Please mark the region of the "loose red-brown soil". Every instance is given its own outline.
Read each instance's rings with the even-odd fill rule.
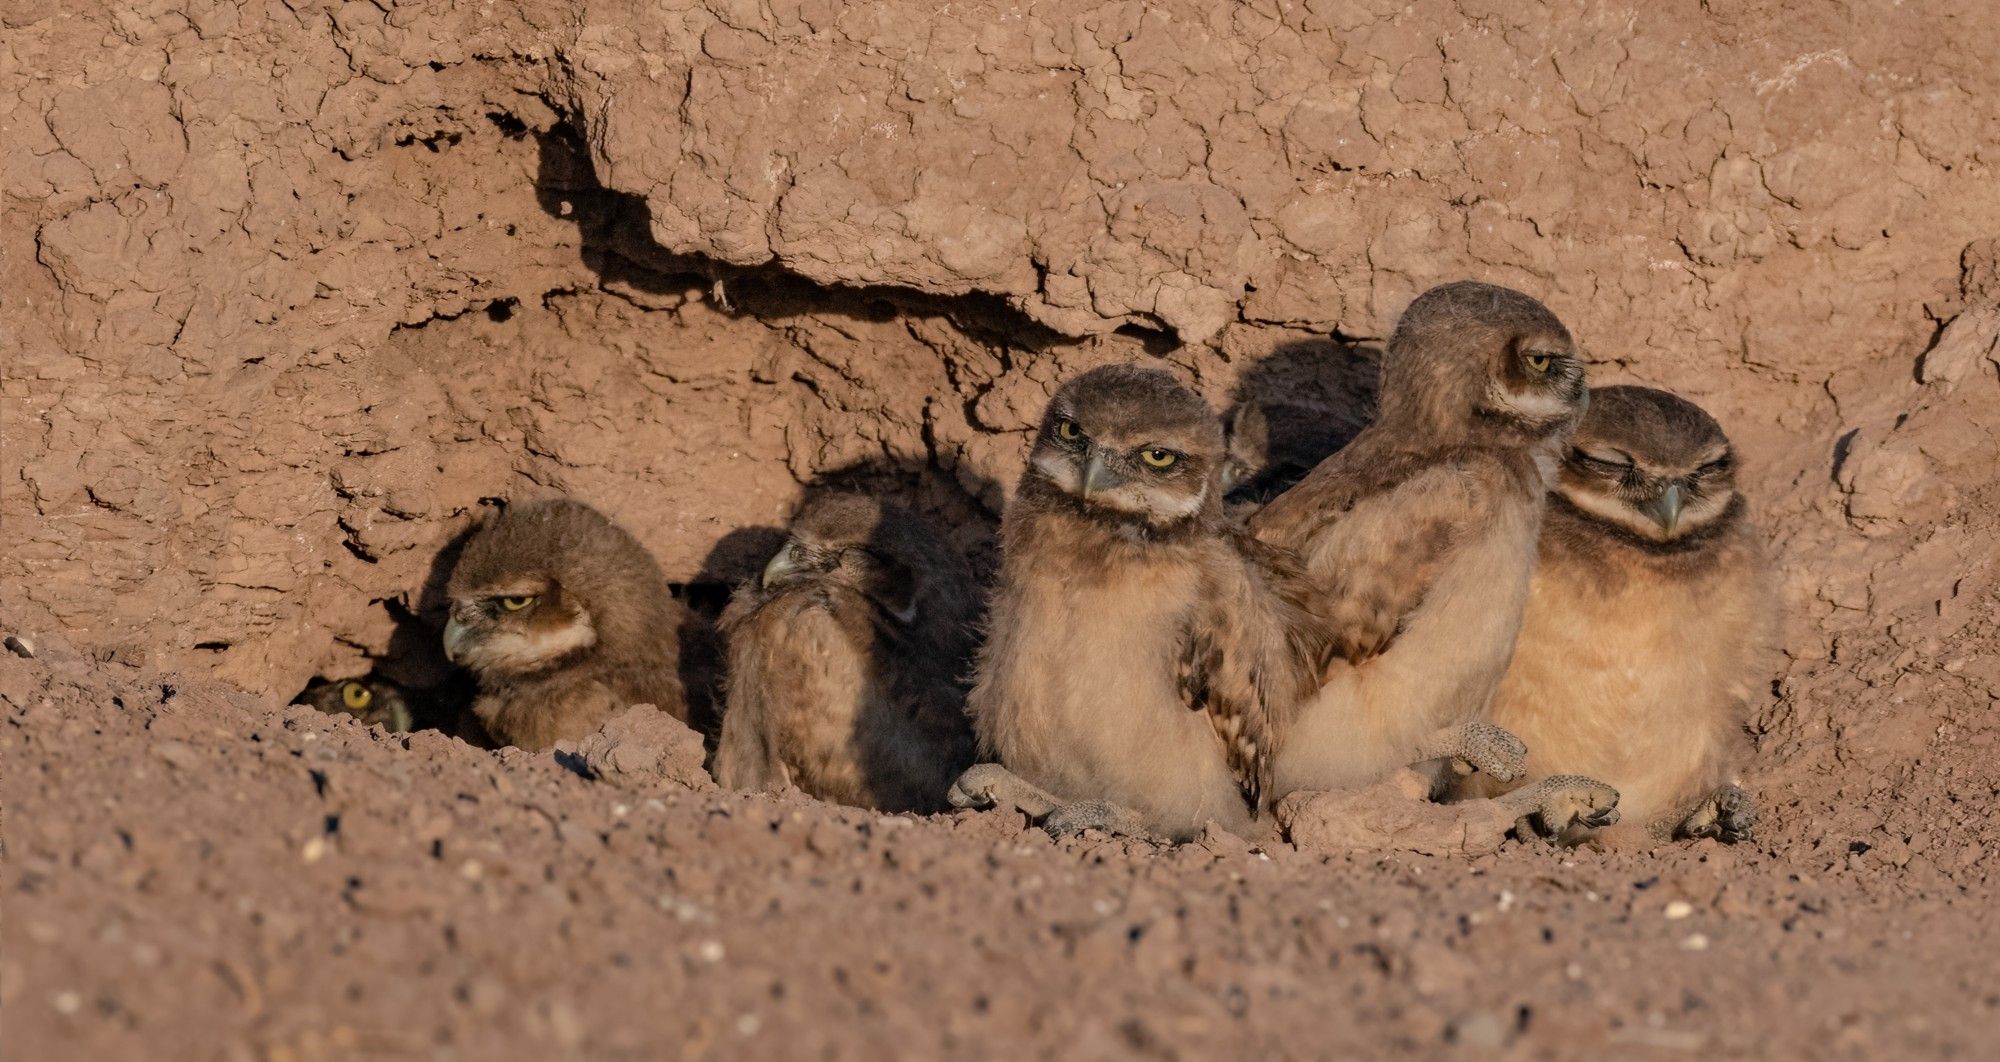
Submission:
[[[1678,0],[1620,9],[1587,0],[1115,4],[528,3],[79,5],[0,3],[0,633],[17,640],[0,654],[0,1001],[6,1049],[19,1057],[174,1057],[1357,1056],[1469,1049],[1522,1056],[1987,1057],[1999,1041],[2000,361],[2000,9],[1934,0],[1824,5]],[[898,818],[709,787],[683,734],[641,715],[569,752],[485,752],[432,732],[397,737],[283,704],[312,678],[379,670],[419,690],[450,685],[435,633],[453,543],[490,499],[570,492],[632,527],[696,609],[712,613],[807,484],[844,476],[927,509],[982,566],[1033,421],[1057,380],[1106,359],[1164,359],[1224,403],[1257,400],[1304,453],[1325,449],[1366,416],[1373,344],[1417,289],[1463,275],[1514,285],[1548,301],[1590,351],[1592,380],[1666,385],[1703,402],[1730,430],[1784,579],[1786,656],[1755,719],[1759,840],[1645,853],[1397,842],[1341,853],[1042,837],[1004,814]]]

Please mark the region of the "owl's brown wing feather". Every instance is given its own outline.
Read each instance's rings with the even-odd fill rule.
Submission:
[[[1250,519],[1251,532],[1262,542],[1297,552],[1306,561],[1316,611],[1326,617],[1337,653],[1356,665],[1388,649],[1406,618],[1422,604],[1458,543],[1492,517],[1497,499],[1507,490],[1539,490],[1527,482],[1534,475],[1528,458],[1468,447],[1427,454],[1382,451],[1357,440],[1363,451],[1342,451]]]
[[[1329,623],[1311,610],[1310,587],[1292,558],[1245,535],[1232,538],[1241,566],[1211,586],[1186,623],[1178,663],[1178,684],[1185,707],[1205,714],[1221,743],[1226,761],[1254,818],[1261,813],[1271,786],[1271,768],[1279,743],[1307,697],[1316,690],[1330,653]]]

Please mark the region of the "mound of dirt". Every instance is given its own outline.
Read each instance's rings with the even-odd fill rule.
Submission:
[[[769,3],[127,4],[96,10],[21,0],[0,7],[0,122],[9,150],[0,215],[0,584],[0,799],[6,814],[0,1002],[21,1055],[689,1054],[1382,1054],[1454,1043],[1558,1054],[1653,1048],[1768,1056],[1971,1054],[2000,1035],[1992,977],[2000,701],[2000,82],[1992,5],[1876,0],[1824,11],[1763,0],[1673,0],[1628,11],[1580,0],[973,5]],[[682,734],[640,714],[560,754],[485,753],[432,732],[393,737],[282,704],[311,678],[377,670],[421,692],[452,685],[437,646],[441,585],[463,531],[490,500],[562,492],[586,498],[637,532],[700,613],[756,568],[802,488],[835,479],[894,494],[935,516],[982,566],[1036,415],[1059,379],[1109,359],[1166,360],[1224,404],[1260,405],[1283,457],[1309,462],[1367,418],[1376,338],[1417,289],[1463,275],[1515,285],[1548,301],[1590,350],[1593,381],[1664,385],[1703,402],[1730,430],[1786,580],[1786,663],[1756,721],[1764,824],[1756,847],[1697,846],[1655,855],[1422,843],[1447,855],[1047,841],[1003,816],[891,817],[706,788]]]

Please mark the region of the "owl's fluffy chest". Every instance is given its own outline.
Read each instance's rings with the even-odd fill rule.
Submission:
[[[1756,654],[1764,639],[1753,565],[1746,554],[1723,550],[1709,564],[1691,565],[1669,577],[1629,548],[1615,547],[1589,557],[1550,556],[1536,575],[1515,659],[1494,701],[1493,720],[1517,733],[1529,746],[1533,774],[1582,773],[1601,778],[1621,791],[1621,809],[1636,822],[1666,813],[1677,803],[1728,780],[1741,745],[1738,716],[1757,676]]]
[[[1162,558],[1149,562],[1123,562],[1114,571],[1028,572],[1011,581],[1005,596],[1007,630],[994,630],[1011,650],[993,677],[1003,678],[1014,694],[1005,709],[1020,714],[1029,731],[1054,730],[1105,745],[1122,745],[1142,737],[1149,727],[1185,714],[1173,685],[1173,661],[1185,617],[1193,604],[1197,581],[1193,566],[1178,558]]]
[[[1216,543],[1148,544],[1098,554],[1090,563],[1078,552],[1033,563],[1011,556],[993,614],[979,682],[970,700],[984,750],[1021,776],[1069,800],[1107,800],[1131,809],[1170,835],[1190,835],[1211,819],[1241,831],[1249,817],[1213,729],[1204,716],[1185,707],[1177,686],[1175,665],[1185,624],[1201,590],[1204,551]]]

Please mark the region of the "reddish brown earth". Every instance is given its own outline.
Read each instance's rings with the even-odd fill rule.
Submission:
[[[1526,1056],[1987,1057],[2000,1039],[1995,859],[2000,853],[2000,82],[1992,5],[1872,0],[1836,7],[1743,0],[1233,4],[434,3],[0,3],[0,539],[0,705],[4,1042],[19,1057],[682,1056],[1371,1055],[1462,1047]],[[1484,854],[1250,851],[1224,837],[1174,850],[1090,838],[1053,843],[998,815],[909,820],[704,788],[675,732],[632,717],[576,754],[486,753],[429,732],[396,738],[282,704],[312,677],[380,669],[419,688],[441,685],[435,600],[452,541],[488,500],[564,490],[632,525],[698,608],[713,609],[806,483],[849,474],[936,512],[982,562],[1032,421],[1056,380],[1103,359],[1167,359],[1225,401],[1310,409],[1304,443],[1323,446],[1364,416],[1371,342],[1421,286],[1464,275],[1516,285],[1550,302],[1590,350],[1595,381],[1667,385],[1706,403],[1733,433],[1786,579],[1786,661],[1755,721],[1764,827],[1756,844],[1640,854],[1510,847]]]

